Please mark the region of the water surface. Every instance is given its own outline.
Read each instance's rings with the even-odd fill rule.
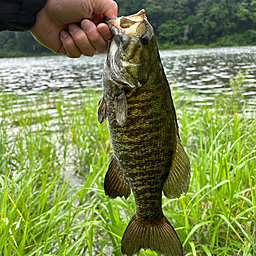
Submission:
[[[201,96],[197,101],[206,97],[210,100],[223,91],[230,90],[229,85],[229,79],[234,79],[240,69],[244,74],[247,70],[246,81],[248,88],[244,94],[250,104],[254,105],[254,101],[256,96],[256,46],[249,46],[247,47],[236,47],[222,48],[202,49],[172,50],[160,51],[162,62],[169,82],[172,88],[176,88],[180,91],[192,91],[197,93]],[[101,55],[100,54],[91,58],[83,56],[78,59],[71,59],[64,56],[57,56],[0,59],[0,75],[2,90],[9,92],[16,92],[19,94],[36,94],[46,92],[44,91],[55,92],[60,90],[65,94],[71,96],[82,89],[101,90],[102,74],[103,66],[106,58],[106,54]]]

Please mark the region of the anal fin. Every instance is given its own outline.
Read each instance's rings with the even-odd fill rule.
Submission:
[[[99,102],[98,105],[98,122],[101,124],[106,119],[107,115],[107,105],[105,100],[104,97],[102,97]]]
[[[118,196],[128,198],[131,192],[129,185],[124,178],[119,166],[118,165],[114,156],[113,155],[107,171],[104,182],[104,186],[105,194],[111,198],[115,198]]]
[[[182,146],[179,138],[177,134],[177,144],[172,161],[172,166],[171,166],[169,174],[166,180],[163,185],[163,191],[166,197],[171,198],[179,198],[182,193],[186,193],[188,189],[190,180],[190,164],[189,159]]]

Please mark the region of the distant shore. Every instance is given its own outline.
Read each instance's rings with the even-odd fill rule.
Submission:
[[[175,50],[190,49],[209,48],[227,47],[252,46],[256,46],[256,44],[250,44],[246,45],[242,44],[240,45],[236,44],[231,45],[225,44],[222,45],[218,43],[214,43],[207,45],[200,44],[188,45],[185,44],[181,45],[174,45],[166,43],[167,44],[158,44],[159,51],[160,50]],[[55,53],[47,49],[46,50],[45,52],[37,53],[30,52],[14,51],[8,51],[0,49],[0,58],[5,58],[24,57],[30,57],[47,56],[51,56],[56,55]]]

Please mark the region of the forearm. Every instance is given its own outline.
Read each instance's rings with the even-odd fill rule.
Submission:
[[[36,18],[36,14],[43,8],[47,0],[0,0],[0,31],[5,30],[11,30],[22,31],[30,29],[35,23]]]

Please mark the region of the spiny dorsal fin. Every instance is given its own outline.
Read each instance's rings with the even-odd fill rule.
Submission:
[[[171,255],[176,256],[183,256],[183,251],[181,243],[174,229],[167,219],[163,215],[163,218],[153,223],[146,222],[135,215],[132,218],[127,227],[123,236],[121,244],[121,250],[123,254],[127,254],[127,256],[131,256],[139,252],[141,248],[145,249],[149,249],[158,253],[162,255],[169,256]]]
[[[107,105],[105,100],[104,97],[102,97],[99,102],[98,105],[98,122],[101,124],[106,119],[107,115]]]
[[[182,146],[179,138],[177,134],[176,139],[177,137],[177,142],[176,151],[174,154],[172,161],[172,165],[168,176],[166,180],[163,185],[163,191],[166,197],[171,198],[179,198],[182,193],[186,193],[188,189],[190,180],[190,164],[189,159]]]
[[[115,98],[115,103],[116,119],[118,123],[120,126],[124,126],[126,124],[128,108],[126,96],[124,90],[120,95]]]
[[[104,186],[105,194],[111,198],[115,198],[118,196],[128,198],[131,192],[128,184],[123,176],[114,156],[113,155],[107,171],[104,182]]]

